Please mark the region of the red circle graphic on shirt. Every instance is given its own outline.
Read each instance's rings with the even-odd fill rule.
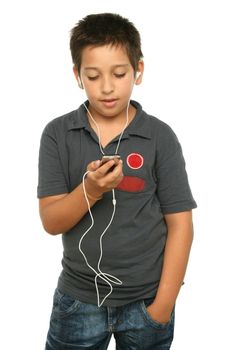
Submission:
[[[130,168],[135,169],[140,169],[143,165],[144,161],[143,157],[140,154],[136,153],[131,153],[133,154],[128,155],[127,159],[127,163]]]

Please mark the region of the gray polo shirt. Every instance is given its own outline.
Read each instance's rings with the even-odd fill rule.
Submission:
[[[113,284],[113,292],[105,301],[103,305],[108,306],[120,306],[141,299],[155,296],[160,279],[167,233],[167,229],[163,214],[187,211],[196,207],[189,185],[180,143],[171,128],[160,120],[144,112],[140,104],[134,101],[130,102],[137,110],[136,115],[124,132],[119,150],[123,164],[124,178],[116,190],[116,213],[112,224],[103,237],[103,256],[101,262],[101,270],[116,277],[122,281],[122,285]],[[82,104],[78,109],[55,119],[48,123],[42,134],[39,155],[39,175],[38,198],[70,192],[81,183],[88,164],[94,160],[101,159],[102,155],[99,148],[98,138],[88,122],[85,109]],[[95,284],[95,274],[87,265],[79,249],[79,240],[92,222],[88,212],[80,222],[62,236],[64,250],[62,262],[63,267],[58,282],[58,287],[62,293],[66,293],[84,302],[97,304],[97,298]],[[100,252],[99,238],[112,216],[112,192],[108,192],[92,208],[95,225],[82,240],[82,248],[90,265],[97,269]],[[100,303],[110,291],[110,287],[102,279],[98,278],[98,284],[100,295]],[[115,154],[118,136],[104,148],[105,154]]]

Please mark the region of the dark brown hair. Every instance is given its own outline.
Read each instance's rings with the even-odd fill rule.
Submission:
[[[70,45],[71,54],[73,62],[78,72],[80,72],[82,53],[83,49],[88,46],[101,46],[106,45],[121,46],[125,48],[131,64],[135,72],[137,71],[138,63],[143,56],[141,49],[141,41],[139,32],[129,20],[117,14],[109,13],[104,13],[100,14],[91,14],[80,20],[72,30],[71,29]]]

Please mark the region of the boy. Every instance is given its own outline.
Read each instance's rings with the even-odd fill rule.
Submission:
[[[105,14],[88,15],[72,29],[70,44],[75,76],[81,89],[85,89],[88,100],[77,109],[50,122],[42,133],[39,161],[39,175],[38,196],[40,200],[40,215],[45,230],[52,235],[62,233],[64,251],[62,263],[63,267],[54,296],[52,315],[45,349],[107,349],[113,332],[118,349],[169,349],[172,343],[174,328],[174,305],[184,278],[193,236],[192,210],[196,205],[190,190],[180,143],[171,128],[160,120],[145,113],[139,103],[130,100],[133,87],[141,83],[143,74],[143,64],[139,33],[132,23],[117,14]],[[111,155],[113,159],[102,160],[104,155]]]

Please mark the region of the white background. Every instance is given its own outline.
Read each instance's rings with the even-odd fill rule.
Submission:
[[[0,72],[1,94],[0,148],[1,154],[1,302],[1,349],[43,350],[52,304],[52,297],[61,267],[62,248],[60,236],[52,237],[43,231],[39,218],[36,194],[38,151],[41,133],[47,122],[78,107],[84,98],[73,76],[69,45],[69,31],[81,18],[90,13],[107,12],[116,12],[130,19],[140,31],[145,62],[144,84],[135,88],[133,98],[138,100],[146,111],[165,121],[174,129],[182,145],[191,187],[198,206],[194,213],[195,238],[185,283],[177,301],[175,337],[172,350],[227,349],[231,348],[232,314],[232,189],[232,140],[233,54],[232,50],[233,14],[231,1],[184,0],[170,1],[96,1],[92,0],[80,1],[9,1],[1,2],[0,14],[1,58]],[[114,350],[114,340],[109,348]]]

